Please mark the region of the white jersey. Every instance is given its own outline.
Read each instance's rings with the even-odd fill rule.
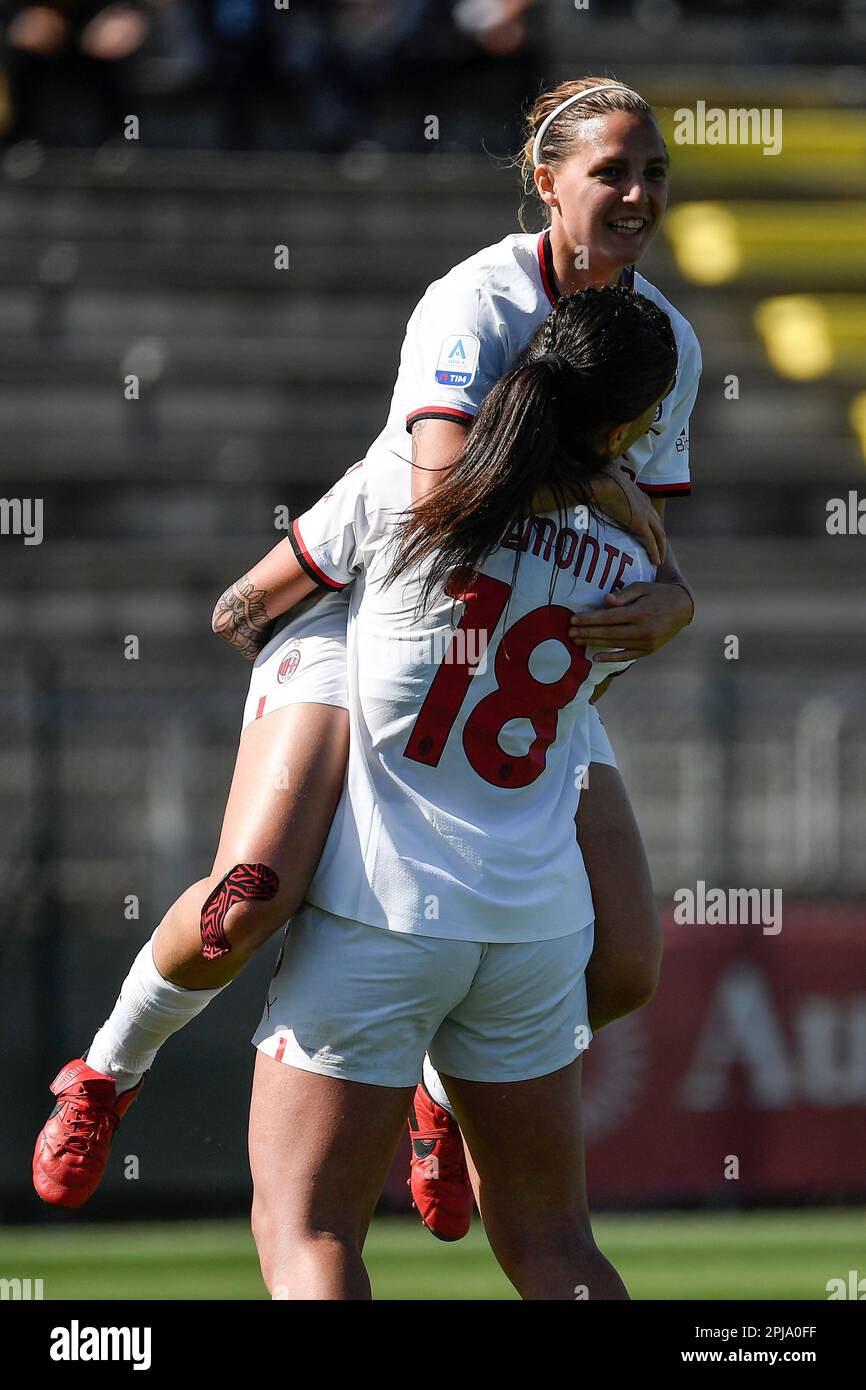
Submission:
[[[351,736],[347,783],[307,899],[338,916],[397,931],[484,942],[526,941],[564,936],[587,927],[593,917],[591,892],[573,826],[583,768],[589,763],[589,699],[596,685],[619,666],[594,666],[566,636],[571,613],[599,606],[608,592],[655,576],[644,550],[630,535],[601,522],[580,533],[552,514],[509,529],[470,589],[453,581],[453,598],[440,591],[420,618],[416,610],[424,572],[412,570],[391,586],[384,586],[397,518],[410,506],[410,473],[404,459],[379,449],[373,462],[357,465],[291,527],[290,540],[301,565],[326,590],[351,585],[348,645],[348,681]]]
[[[408,321],[387,423],[366,454],[372,464],[382,448],[411,463],[411,423],[427,417],[472,422],[489,390],[518,360],[538,326],[546,319],[558,297],[548,232],[511,235],[469,257],[429,286]],[[678,347],[678,371],[674,389],[659,407],[652,430],[631,447],[624,464],[647,494],[661,498],[690,493],[689,419],[697,393],[701,369],[701,350],[691,325],[655,286],[638,274],[623,274],[627,282],[669,314]],[[288,636],[338,636],[343,629],[346,600],[320,598],[293,613],[281,630]]]
[[[510,235],[466,259],[430,285],[408,320],[388,421],[371,448],[372,455],[382,446],[411,461],[411,424],[426,417],[471,422],[494,383],[515,366],[538,326],[547,318],[558,297],[548,232]],[[675,388],[659,407],[653,430],[630,448],[625,464],[648,495],[663,497],[689,493],[689,418],[695,401],[701,369],[700,345],[690,324],[649,281],[634,272],[633,288],[660,306],[670,317],[680,357]],[[632,274],[625,273],[626,282],[632,287]]]

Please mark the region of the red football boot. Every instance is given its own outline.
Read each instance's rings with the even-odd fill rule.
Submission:
[[[433,1100],[423,1085],[418,1085],[409,1117],[409,1127],[412,1147],[409,1185],[415,1206],[425,1227],[440,1240],[452,1242],[463,1238],[470,1230],[473,1208],[473,1195],[466,1163],[462,1137],[456,1120]]]
[[[72,1210],[84,1204],[98,1187],[105,1169],[114,1133],[121,1119],[139,1093],[143,1080],[117,1097],[113,1078],[88,1067],[83,1059],[73,1059],[56,1077],[50,1087],[58,1102],[37,1139],[33,1160],[33,1183],[38,1194],[46,1203]]]

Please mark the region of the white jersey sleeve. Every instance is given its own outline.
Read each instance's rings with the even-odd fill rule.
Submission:
[[[640,488],[651,496],[664,497],[688,494],[691,490],[689,462],[689,421],[696,399],[702,367],[701,353],[697,338],[690,326],[686,325],[687,330],[681,342],[676,384],[670,396],[662,404],[656,427],[661,431],[656,435],[649,435],[629,452],[637,458],[646,455],[636,471],[636,479]],[[646,444],[651,445],[651,451],[646,449]]]
[[[363,462],[351,467],[312,508],[291,523],[288,538],[298,561],[307,574],[321,588],[334,591],[343,589],[362,573],[364,564],[363,549],[370,532],[371,516],[367,503]]]
[[[475,417],[485,396],[512,364],[494,295],[482,284],[451,274],[433,284],[418,304],[409,322],[401,362],[402,385],[406,411],[406,427],[409,432],[418,420],[432,418],[468,423]]]

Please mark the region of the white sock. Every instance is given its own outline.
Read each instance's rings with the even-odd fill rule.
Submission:
[[[118,1094],[135,1085],[152,1065],[158,1050],[167,1039],[198,1015],[226,985],[209,990],[192,990],[174,985],[160,975],[153,958],[154,936],[145,944],[134,961],[110,1016],[96,1034],[85,1059],[90,1068],[114,1077]]]
[[[444,1109],[453,1117],[453,1110],[449,1098],[437,1071],[433,1068],[428,1056],[425,1055],[422,1073],[423,1083],[433,1100]]]

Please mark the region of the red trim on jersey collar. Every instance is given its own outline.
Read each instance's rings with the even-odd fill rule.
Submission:
[[[555,306],[559,297],[559,290],[557,285],[554,271],[552,250],[550,246],[550,229],[548,228],[539,235],[536,247],[537,258],[543,287],[551,305]]]
[[[550,242],[550,228],[546,228],[539,236],[536,246],[536,253],[543,287],[551,305],[555,306],[560,295],[555,274],[552,249]],[[622,267],[619,280],[620,285],[630,290],[634,290],[635,266]]]
[[[333,590],[341,590],[348,585],[331,578],[320,568],[306,547],[299,530],[297,521],[293,520],[288,536],[298,562],[308,575],[312,579],[320,586]]]

